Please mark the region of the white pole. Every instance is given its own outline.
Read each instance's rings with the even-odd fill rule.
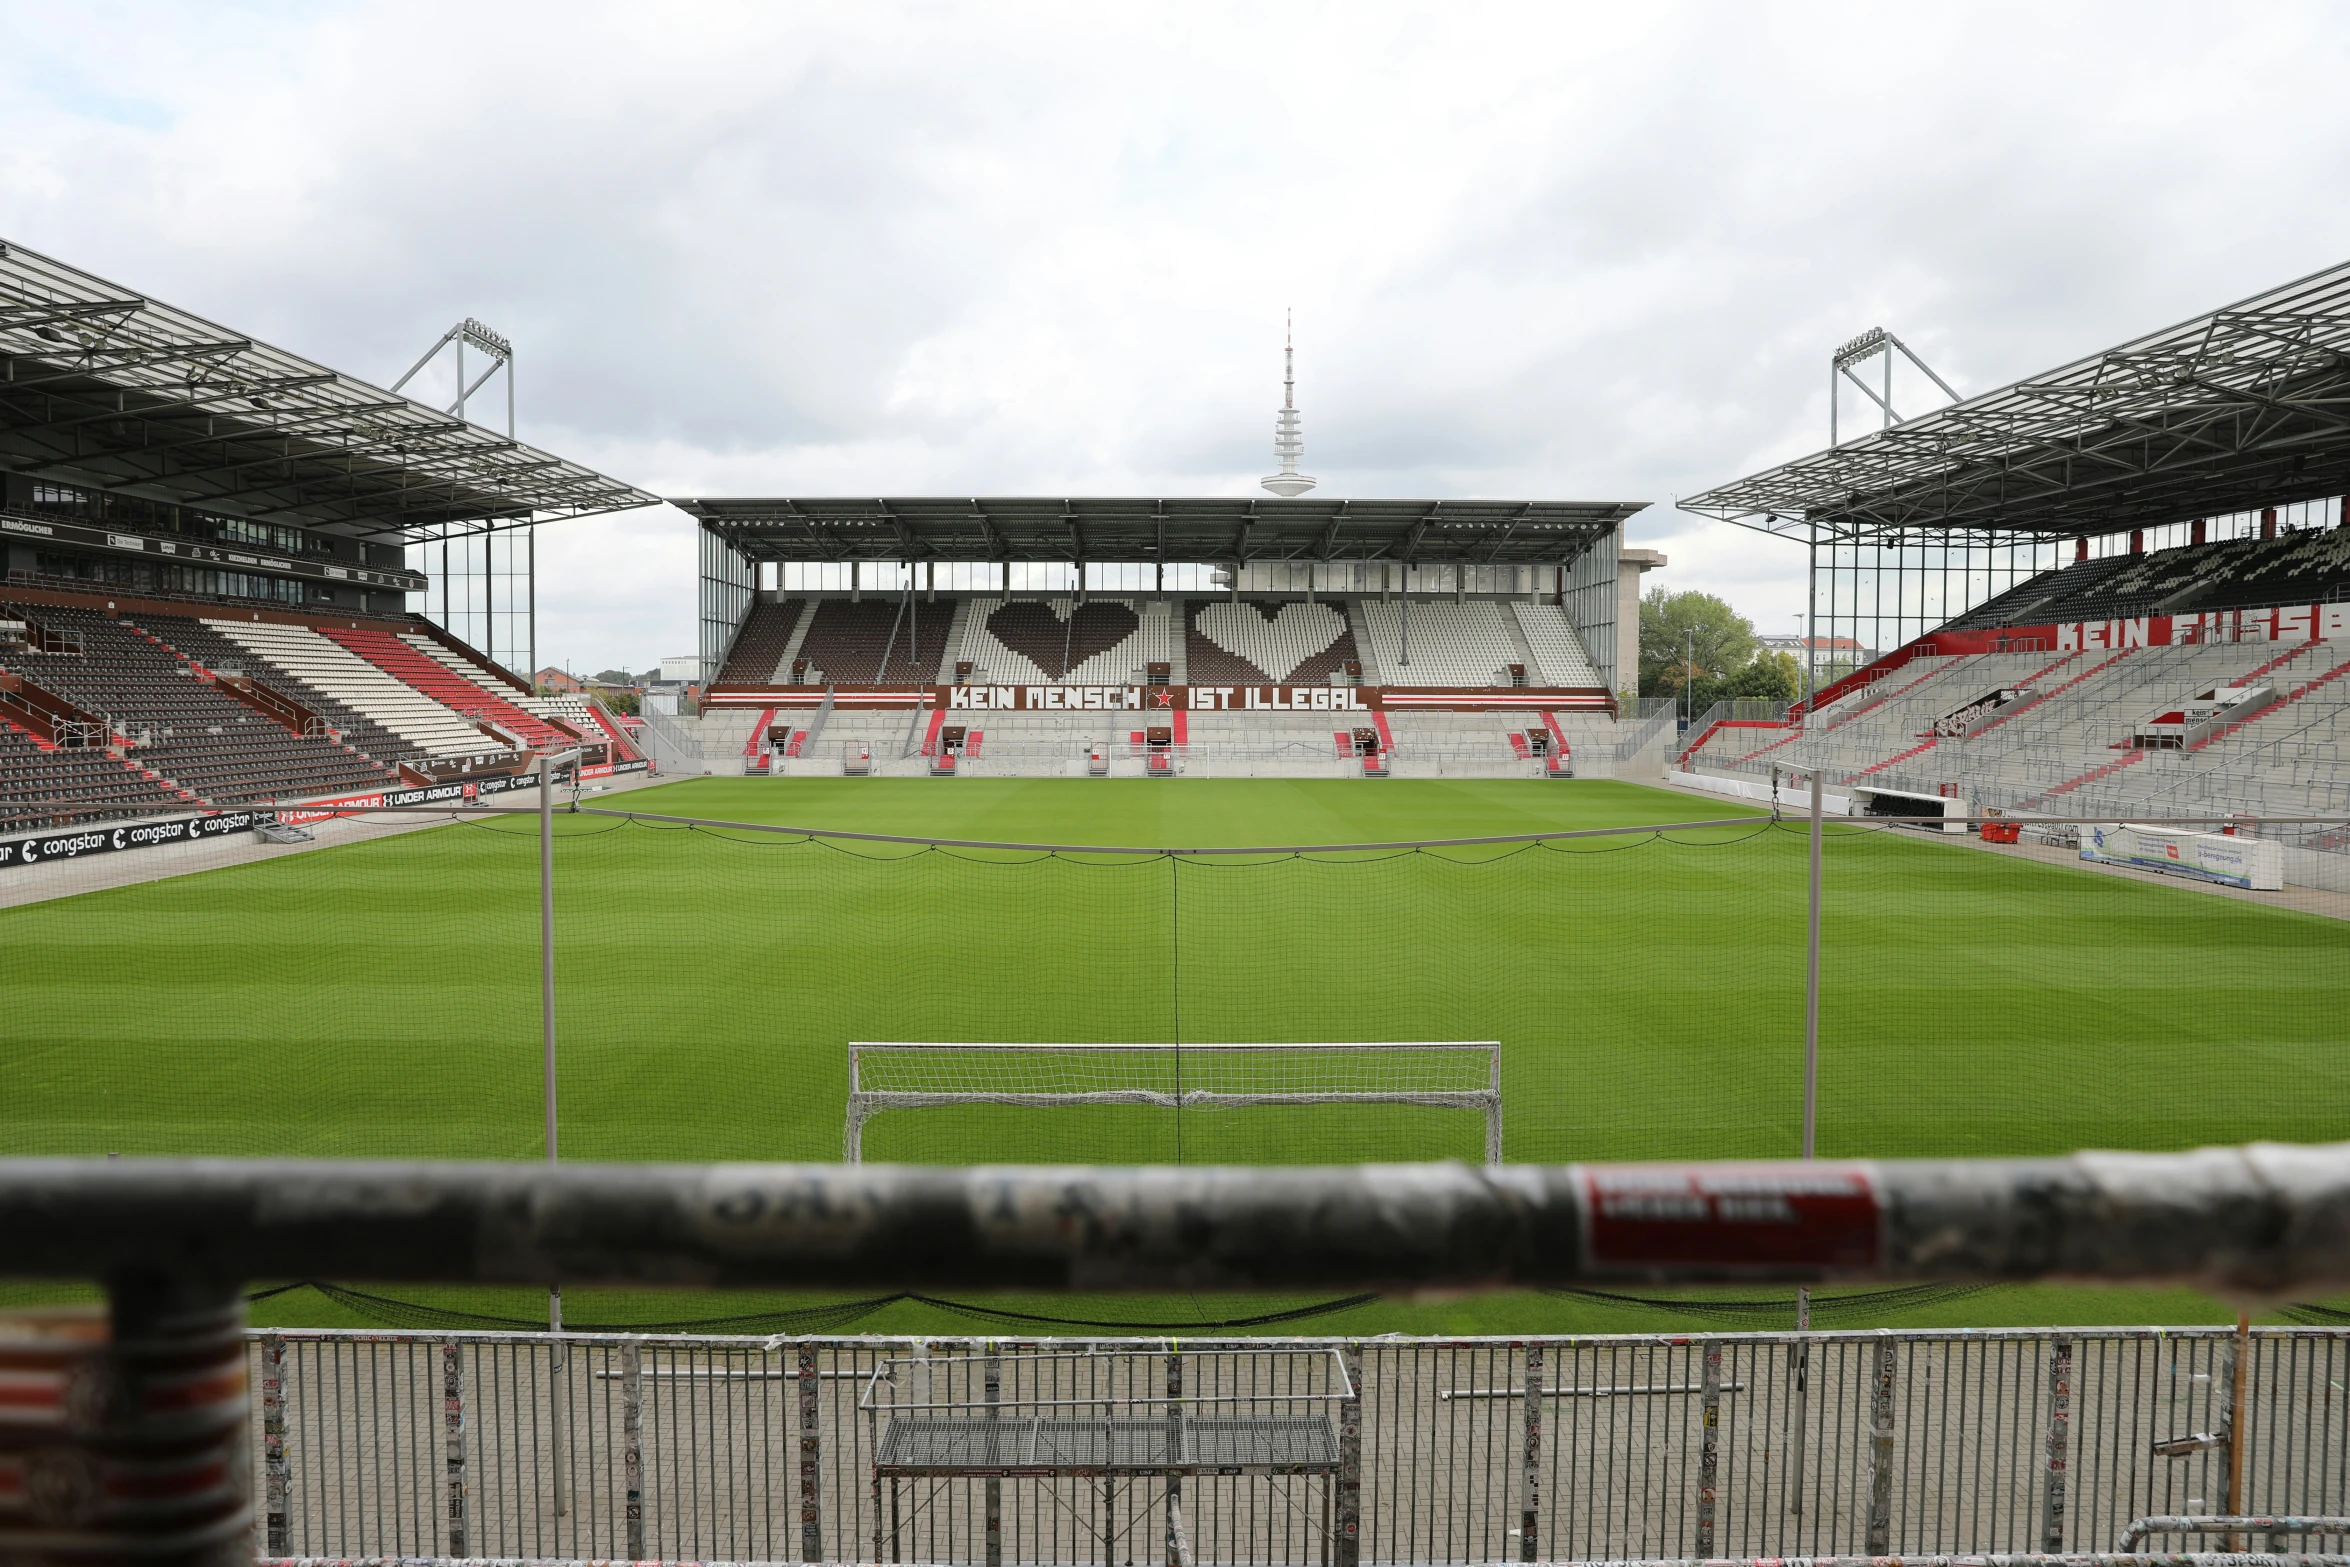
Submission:
[[[1816,1122],[1822,890],[1823,778],[1815,757],[1811,775],[1808,870],[1807,976],[1801,1158],[1808,1161],[1816,1157]],[[1791,1351],[1794,1363],[1791,1416],[1794,1429],[1790,1449],[1789,1513],[1800,1517],[1805,1468],[1808,1389],[1808,1344],[1798,1343]],[[1796,1331],[1810,1331],[1810,1291],[1798,1288],[1796,1306]]]
[[[558,1161],[558,1139],[552,859],[552,754],[542,753],[540,760],[540,881],[543,1084],[545,1158],[550,1165]],[[560,1342],[551,1348],[549,1374],[553,1419],[551,1465],[556,1516],[569,1515],[568,1458],[568,1356]],[[559,1333],[563,1328],[560,1286],[551,1284],[548,1295],[548,1330]]]
[[[1815,761],[1811,778],[1809,836],[1807,974],[1803,1107],[1801,1156],[1807,1160],[1815,1158],[1820,989],[1822,890],[1823,776]]]
[[[546,1162],[558,1162],[558,1134],[552,854],[552,754],[542,753],[540,760],[540,884],[544,1141]],[[549,1331],[562,1331],[560,1285],[549,1287]]]

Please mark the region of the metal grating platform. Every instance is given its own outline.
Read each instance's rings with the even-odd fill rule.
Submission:
[[[1338,1462],[1337,1439],[1330,1419],[1319,1415],[1239,1417],[954,1417],[905,1415],[889,1418],[877,1450],[876,1469],[883,1477],[912,1476],[1195,1474],[1299,1475],[1335,1473]]]

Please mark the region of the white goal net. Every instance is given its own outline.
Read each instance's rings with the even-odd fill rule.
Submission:
[[[883,1156],[930,1162],[1162,1162],[1170,1156],[1191,1162],[1357,1162],[1462,1156],[1500,1163],[1502,1126],[1499,1044],[1483,1042],[1278,1044],[1034,1044],[859,1042],[851,1045],[844,1157],[854,1163],[865,1157],[869,1122],[891,1111],[949,1112],[906,1121]],[[1056,1112],[1049,1122],[1026,1113]]]

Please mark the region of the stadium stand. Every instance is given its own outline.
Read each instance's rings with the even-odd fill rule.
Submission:
[[[575,693],[563,693],[544,699],[545,707],[541,710],[566,723],[592,740],[602,740],[610,749],[610,757],[615,762],[631,762],[643,759],[643,752],[624,726],[598,702],[591,701]]]
[[[784,660],[806,604],[804,599],[793,598],[775,602],[755,602],[716,680],[716,684],[762,684],[788,681],[791,673]]]
[[[69,636],[79,650],[42,652],[26,648],[0,653],[0,665],[88,711],[104,715],[129,763],[187,797],[215,804],[245,803],[380,786],[392,776],[372,760],[325,737],[301,735],[216,689],[140,628],[94,610],[42,605],[8,612]]]
[[[1190,680],[1197,684],[1322,684],[1360,658],[1346,614],[1327,602],[1292,601],[1268,606],[1255,602],[1197,601],[1186,605],[1186,657]]]
[[[1591,688],[1603,685],[1570,619],[1557,604],[1512,601],[1509,606],[1533,655],[1540,685],[1570,688]]]
[[[445,707],[492,729],[519,748],[536,749],[570,745],[577,738],[510,702],[426,651],[429,641],[419,636],[361,629],[321,628],[320,633]]]
[[[2117,555],[2073,564],[2035,576],[1950,622],[1953,629],[2128,618],[2298,603],[2350,601],[2350,529],[2337,528],[2289,533],[2274,539],[2234,539],[2132,555]]]
[[[1401,603],[1365,600],[1360,607],[1374,644],[1373,652],[1390,685],[1473,686],[1509,685],[1508,666],[1536,662],[1514,634],[1501,604],[1491,600],[1413,602],[1410,613],[1410,660],[1404,661],[1404,625]]]
[[[801,642],[799,657],[808,661],[811,679],[834,685],[931,684],[945,652],[953,610],[951,603],[902,598],[861,602],[834,600],[819,603]]]
[[[1140,681],[1148,663],[1174,661],[1173,607],[1168,602],[1096,598],[1080,604],[1066,597],[1050,599],[973,599],[964,615],[954,658],[973,664],[972,681],[1012,684],[1123,684]]]
[[[402,639],[460,679],[481,688],[499,700],[520,709],[554,727],[558,738],[545,743],[562,749],[582,741],[594,744],[608,743],[608,731],[593,715],[593,705],[578,692],[560,692],[548,697],[530,693],[492,669],[469,658],[429,636],[418,633],[401,633]]]
[[[2271,642],[2246,640],[2143,647],[1917,657],[1889,675],[1823,705],[1808,727],[1707,725],[1681,755],[1683,768],[1720,777],[1751,776],[1819,763],[1834,782],[1966,798],[1978,809],[2022,809],[2125,818],[2221,810],[2261,817],[2350,811],[2350,778],[2341,767],[2350,733],[2350,646],[2336,641]],[[2246,716],[2178,749],[2145,749],[2134,743],[2138,724],[2202,691],[2229,686],[2270,691]],[[1961,738],[1933,734],[1935,720],[1992,691],[2023,693]]]
[[[363,715],[393,738],[393,754],[377,754],[377,760],[410,762],[471,760],[512,761],[514,749],[488,735],[482,728],[314,629],[254,621],[207,620],[204,624],[243,651],[244,655],[352,713]]]
[[[426,753],[349,705],[277,668],[198,619],[149,614],[139,622],[140,628],[185,660],[209,672],[242,675],[258,669],[267,681],[314,711],[349,745],[384,764],[423,757]]]
[[[67,749],[50,747],[5,719],[0,719],[0,828],[15,829],[84,821],[127,818],[164,811],[187,803],[180,794],[122,762],[103,749]]]

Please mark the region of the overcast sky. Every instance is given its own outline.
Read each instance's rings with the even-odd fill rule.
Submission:
[[[2337,5],[1701,6],[879,6],[499,4],[100,5],[0,9],[0,234],[359,375],[386,382],[467,313],[515,340],[523,438],[663,494],[1239,494],[1270,469],[1283,307],[1295,305],[1308,470],[1330,495],[1652,500],[1632,539],[1670,554],[1666,584],[1720,592],[1767,630],[1794,630],[1801,552],[1675,512],[1672,499],[1825,444],[1828,353],[1870,325],[1893,329],[1964,393],[1983,390],[2350,257],[2350,11]],[[586,670],[692,649],[692,524],[665,508],[565,526],[542,550],[542,652]]]

